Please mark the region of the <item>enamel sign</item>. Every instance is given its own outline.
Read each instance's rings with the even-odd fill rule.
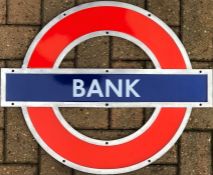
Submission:
[[[211,70],[202,70],[202,73],[198,70],[140,70],[138,69],[120,70],[107,69],[109,70],[94,69],[80,70],[82,69],[68,70],[61,69],[55,70],[46,70],[34,69],[30,70],[20,69],[2,69],[2,87],[3,91],[2,104],[6,106],[52,106],[53,104],[59,106],[67,106],[76,107],[80,106],[85,107],[103,107],[107,106],[114,107],[147,107],[168,106],[172,107],[177,106],[181,106],[206,107],[211,106],[211,98],[210,94],[212,90],[207,86],[210,82],[212,74]]]
[[[25,57],[22,69],[1,69],[1,106],[8,107],[22,107],[23,114],[30,131],[43,149],[60,162],[70,167],[84,172],[98,174],[116,174],[130,172],[145,167],[161,157],[173,146],[182,133],[188,121],[193,107],[212,107],[212,70],[193,70],[187,54],[182,44],[172,30],[153,14],[140,8],[126,3],[107,1],[100,1],[77,6],[59,15],[43,28],[33,41]],[[117,140],[96,140],[83,135],[69,125],[60,113],[58,107],[99,107],[103,108],[130,107],[155,107],[155,111],[148,122],[140,129],[131,135]],[[116,36],[131,41],[145,51],[157,69],[59,69],[59,65],[68,52],[79,43],[98,36]]]

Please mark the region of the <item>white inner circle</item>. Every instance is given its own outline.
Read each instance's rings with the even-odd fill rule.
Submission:
[[[55,113],[62,125],[73,135],[86,142],[93,144],[105,146],[109,146],[122,144],[130,141],[143,134],[153,123],[156,119],[160,111],[160,107],[156,108],[154,112],[148,121],[148,122],[135,132],[131,134],[130,135],[119,139],[113,140],[102,140],[94,139],[82,134],[76,130],[70,125],[68,123],[64,118],[61,113],[58,107],[53,107]],[[101,31],[90,33],[79,38],[74,41],[67,46],[61,53],[57,59],[54,65],[54,68],[57,69],[60,65],[62,61],[65,57],[74,47],[83,42],[87,40],[95,37],[104,36],[110,36],[119,37],[127,40],[133,43],[142,49],[149,57],[152,61],[156,69],[161,69],[160,65],[157,59],[151,50],[143,43],[139,40],[135,38],[134,37],[124,33],[115,31],[111,31],[107,30],[109,31]]]

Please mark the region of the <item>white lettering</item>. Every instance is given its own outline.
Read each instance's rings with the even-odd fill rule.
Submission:
[[[73,82],[73,97],[83,97],[84,96],[86,92],[84,88],[84,81],[80,79],[74,79]]]
[[[131,92],[135,97],[140,97],[140,95],[135,91],[134,87],[140,80],[139,79],[135,80],[130,84],[130,80],[128,78],[126,81],[126,97],[130,97]]]
[[[99,96],[100,97],[104,97],[103,93],[99,84],[98,80],[96,79],[94,79],[91,84],[87,94],[87,97],[91,97],[93,94],[98,94]]]
[[[139,93],[134,89],[137,84],[138,84],[140,80],[138,79],[135,80],[131,82],[130,78],[125,80],[119,79],[115,83],[111,81],[113,80],[107,79],[105,81],[105,87],[106,88],[102,87],[104,84],[100,84],[99,80],[97,79],[93,79],[91,83],[91,85],[90,83],[86,89],[85,87],[85,83],[83,80],[79,79],[73,79],[73,97],[85,97],[83,96],[89,97],[93,97],[91,96],[96,95],[99,97],[111,97],[113,92],[117,97],[131,97],[132,95],[136,97],[140,97]],[[104,91],[103,93],[104,90],[105,89],[105,93]]]
[[[106,97],[110,97],[110,95],[111,89],[118,97],[122,97],[122,81],[120,78],[118,81],[118,87],[115,86],[112,82],[112,81],[107,79],[106,82],[106,94],[105,92]]]

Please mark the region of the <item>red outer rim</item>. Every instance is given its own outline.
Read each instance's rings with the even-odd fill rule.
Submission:
[[[159,62],[162,68],[167,69],[186,69],[187,67],[182,53],[172,37],[158,24],[148,17],[130,9],[120,7],[104,6],[87,8],[67,16],[50,28],[37,43],[32,53],[28,63],[28,68],[52,68],[58,57],[65,47],[76,39],[86,34],[96,31],[108,30],[121,32],[133,36],[142,42],[152,50]],[[161,150],[168,144],[178,131],[184,119],[186,112],[186,108],[162,108],[156,120],[148,130],[134,140],[123,144],[111,146],[103,146],[91,144],[81,140],[74,135],[71,135],[62,125],[58,119],[52,108],[36,108],[28,107],[27,109],[30,120],[35,130],[49,148],[68,161],[81,166],[97,169],[119,169],[133,166],[147,160]]]

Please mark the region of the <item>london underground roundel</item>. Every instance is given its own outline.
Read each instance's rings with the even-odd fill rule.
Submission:
[[[138,7],[126,3],[107,1],[101,1],[81,5],[64,12],[48,23],[35,38],[26,55],[22,69],[2,69],[1,86],[1,105],[9,107],[22,107],[23,114],[27,124],[34,137],[44,150],[60,162],[70,167],[87,173],[104,174],[114,174],[130,172],[147,166],[162,156],[173,146],[184,130],[190,115],[192,107],[212,107],[212,70],[192,70],[190,61],[184,48],[178,38],[170,28],[154,15]],[[155,111],[149,121],[140,129],[131,135],[121,139],[108,141],[92,139],[81,134],[70,126],[63,118],[58,109],[62,106],[67,107],[100,107],[104,108],[129,107],[155,107]],[[68,52],[80,43],[91,38],[100,36],[115,36],[129,40],[145,51],[152,61],[156,69],[149,70],[133,69],[59,69],[59,65]]]

